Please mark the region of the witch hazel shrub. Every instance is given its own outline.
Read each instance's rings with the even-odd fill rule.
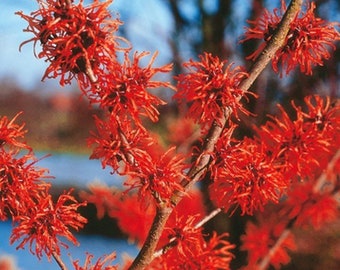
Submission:
[[[249,68],[238,66],[207,51],[183,63],[183,73],[172,77],[173,64],[155,67],[157,53],[135,51],[132,44],[117,33],[124,23],[107,10],[113,2],[95,0],[85,5],[83,1],[61,0],[37,0],[38,9],[28,14],[16,13],[29,24],[25,30],[32,36],[20,46],[33,42],[35,56],[49,63],[42,79],[58,79],[61,86],[75,82],[90,104],[101,109],[101,115],[94,116],[96,130],[91,132],[88,142],[93,151],[90,158],[100,160],[104,168],[109,167],[112,173],[124,176],[123,189],[95,183],[79,194],[84,202],[78,202],[72,194],[72,190],[66,191],[54,201],[50,194],[50,185],[43,180],[50,177],[47,170],[39,167],[39,162],[30,146],[26,144],[24,124],[17,124],[20,113],[12,119],[2,116],[0,120],[0,220],[12,220],[13,227],[10,242],[19,249],[26,249],[39,259],[45,256],[54,261],[60,269],[67,269],[60,250],[78,242],[73,232],[81,229],[88,221],[77,212],[88,203],[96,205],[98,219],[106,215],[116,220],[121,230],[141,248],[136,258],[126,258],[120,266],[115,263],[115,251],[98,259],[88,252],[84,263],[72,258],[73,269],[230,269],[232,261],[237,260],[233,252],[237,248],[247,252],[247,259],[243,269],[267,269],[271,266],[277,269],[290,262],[290,254],[299,251],[298,237],[293,230],[319,230],[339,220],[340,118],[339,102],[330,96],[307,95],[302,105],[292,101],[288,112],[284,106],[277,104],[277,114],[268,116],[266,123],[252,127],[252,136],[239,136],[241,122],[258,117],[245,106],[259,95],[248,91],[267,65],[282,79],[296,69],[312,77],[314,67],[323,65],[324,61],[331,58],[340,35],[337,29],[340,23],[330,23],[318,17],[315,2],[292,0],[287,6],[283,0],[280,6],[272,11],[264,10],[259,18],[250,21],[240,42],[259,40],[260,44],[247,59],[253,62]],[[223,212],[227,223],[228,217],[239,215],[248,219],[240,246],[232,243],[230,234],[209,228],[206,224]],[[168,104],[153,91],[173,91],[173,103],[183,112],[158,134],[153,127],[162,115],[160,109]]]

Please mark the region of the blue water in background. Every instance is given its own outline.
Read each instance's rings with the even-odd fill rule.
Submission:
[[[82,187],[84,187],[90,183],[98,180],[105,183],[109,185],[115,185],[120,187],[123,180],[120,176],[111,173],[110,168],[103,169],[101,164],[99,160],[89,160],[89,157],[85,155],[81,155],[53,153],[49,156],[46,157],[47,153],[37,153],[36,156],[42,159],[37,162],[36,166],[49,169],[49,174],[56,179],[47,180],[54,185],[72,185]]]
[[[105,183],[110,186],[114,185],[121,186],[122,180],[119,176],[110,174],[110,169],[103,170],[98,160],[90,160],[87,156],[68,154],[53,154],[51,156],[44,158],[36,163],[35,166],[49,169],[50,173],[55,179],[48,180],[53,186],[66,185],[71,185],[80,188],[84,188],[90,183],[96,181],[100,181]],[[70,257],[74,260],[79,259],[79,265],[83,267],[86,256],[86,251],[94,255],[92,262],[95,263],[99,257],[112,253],[114,250],[117,254],[117,259],[114,261],[118,264],[121,260],[121,255],[126,253],[133,257],[137,255],[137,248],[133,245],[129,245],[126,240],[108,238],[96,235],[76,235],[80,247],[75,246],[71,243],[65,242],[69,245],[69,249],[62,248],[62,257],[65,264],[71,269],[73,269]],[[0,257],[4,255],[10,255],[16,262],[16,264],[20,270],[56,270],[60,269],[53,259],[50,263],[45,257],[40,260],[29,252],[29,247],[27,244],[25,250],[16,250],[16,246],[21,242],[14,243],[13,245],[8,244],[12,226],[10,222],[0,222]],[[39,158],[45,156],[45,152],[36,154]]]

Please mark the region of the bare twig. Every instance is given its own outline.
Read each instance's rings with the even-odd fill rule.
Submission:
[[[61,270],[66,270],[68,269],[64,263],[59,255],[55,252],[53,252],[52,255],[54,259],[57,263]]]
[[[292,0],[283,18],[276,31],[257,60],[249,71],[249,76],[240,84],[240,88],[244,91],[248,91],[255,80],[274,56],[275,52],[283,46],[289,30],[289,26],[300,9],[303,1],[301,0]],[[211,158],[210,153],[212,153],[218,140],[230,115],[230,111],[228,108],[224,108],[224,115],[219,121],[222,125],[217,124],[217,122],[213,123],[209,133],[206,138],[200,155],[196,163],[191,168],[188,173],[188,180],[183,180],[182,184],[185,189],[188,190],[204,175],[209,165]],[[164,208],[159,210],[152,225],[150,232],[144,245],[130,268],[134,270],[139,269],[143,269],[152,261],[158,238],[154,237],[156,235],[160,236],[163,230],[165,224],[173,209],[173,208]],[[172,202],[174,208],[182,198],[182,194],[174,194]],[[155,244],[151,242],[155,240]]]

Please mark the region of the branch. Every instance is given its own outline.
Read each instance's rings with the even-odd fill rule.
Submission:
[[[292,0],[277,29],[259,57],[249,71],[249,77],[244,80],[240,85],[240,87],[244,92],[248,91],[255,80],[274,56],[275,52],[283,46],[288,33],[290,24],[294,19],[301,7],[303,0]],[[223,125],[219,125],[215,120],[206,138],[200,155],[196,163],[191,168],[188,173],[188,180],[182,180],[182,184],[185,190],[189,190],[205,173],[211,160],[211,157],[209,153],[213,152],[216,143],[222,132],[227,121],[230,116],[231,112],[228,108],[224,108],[224,115],[219,122]],[[149,234],[143,247],[135,259],[132,265],[129,269],[143,269],[152,261],[154,252],[159,238],[154,236],[160,236],[168,218],[172,212],[173,208],[166,207],[157,212]],[[183,196],[182,193],[175,193],[172,200],[173,207],[177,205]]]
[[[264,270],[268,267],[272,257],[276,254],[277,250],[279,249],[281,245],[287,238],[291,233],[291,230],[287,228],[282,233],[275,244],[268,252],[267,256],[263,258],[256,268],[258,270]]]
[[[54,259],[57,263],[61,270],[67,270],[67,267],[66,266],[59,255],[55,252],[53,252],[52,255]]]

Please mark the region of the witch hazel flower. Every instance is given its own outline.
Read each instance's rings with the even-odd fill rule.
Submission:
[[[188,102],[189,106],[188,116],[194,119],[204,127],[210,127],[214,120],[220,125],[222,125],[220,120],[223,116],[224,112],[224,108],[229,108],[236,116],[238,110],[248,113],[243,107],[240,100],[245,94],[239,87],[241,81],[249,75],[240,67],[233,68],[231,64],[226,66],[227,62],[223,61],[209,53],[205,53],[199,57],[199,61],[190,60],[183,65],[188,69],[188,73],[177,76],[178,84],[178,92],[173,97],[180,102]]]
[[[301,72],[307,75],[312,75],[312,70],[314,66],[322,66],[324,61],[331,57],[330,50],[336,50],[334,43],[340,39],[340,34],[335,27],[340,25],[339,23],[330,23],[323,20],[315,15],[316,4],[312,2],[305,6],[305,11],[300,11],[290,26],[290,28],[283,47],[277,51],[272,61],[273,70],[281,75],[284,73],[287,75],[298,66]],[[244,39],[240,41],[243,42],[253,39],[257,39],[263,41],[259,47],[255,52],[248,56],[248,59],[256,60],[266,45],[271,39],[277,28],[287,8],[285,2],[281,0],[281,9],[274,9],[272,14],[266,9],[262,16],[253,21],[247,21],[252,27],[247,27]]]
[[[113,115],[129,115],[140,127],[142,122],[141,117],[147,117],[155,123],[158,119],[159,112],[157,106],[167,104],[149,91],[161,88],[173,88],[169,82],[161,81],[157,79],[161,74],[165,74],[170,72],[172,68],[172,64],[168,64],[158,67],[153,66],[157,56],[157,52],[152,55],[148,64],[144,66],[141,64],[150,53],[145,51],[140,53],[136,52],[130,57],[130,51],[126,51],[122,63],[115,61],[106,64],[106,69],[97,74],[98,78],[96,82],[88,87],[81,85],[82,89],[89,98],[92,103],[99,103],[102,108],[106,109]]]
[[[122,23],[119,19],[113,19],[107,8],[112,2],[112,0],[102,1],[96,0],[87,6],[84,6],[82,0],[76,5],[73,1],[61,0],[37,0],[40,8],[28,16],[20,12],[15,13],[28,22],[28,27],[23,31],[32,33],[34,37],[22,43],[21,46],[29,42],[33,42],[35,46],[38,42],[43,48],[37,56],[46,60],[49,64],[42,79],[60,77],[60,85],[70,84],[73,77],[78,77],[82,80],[86,80],[89,76],[91,81],[96,80],[95,75],[97,69],[102,69],[104,64],[110,62],[116,58],[116,52],[122,50],[121,41],[127,42],[123,38],[119,38],[115,34]]]
[[[67,244],[60,240],[62,236],[74,244],[79,244],[70,229],[79,230],[88,221],[77,212],[79,207],[87,204],[85,203],[78,203],[74,197],[69,192],[61,195],[60,196],[55,204],[53,202],[50,194],[40,199],[39,203],[27,210],[28,213],[15,217],[14,221],[17,225],[14,227],[10,240],[12,245],[15,241],[20,241],[20,242],[16,249],[23,248],[28,244],[30,252],[36,255],[39,259],[45,254],[49,258],[55,254],[60,255],[60,246],[67,248]]]

